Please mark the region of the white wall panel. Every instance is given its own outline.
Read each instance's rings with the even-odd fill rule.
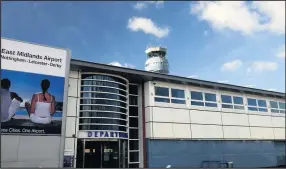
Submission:
[[[285,128],[285,117],[273,117],[272,115],[271,119],[272,117],[272,127],[280,127]]]
[[[1,158],[2,162],[13,161],[17,161],[18,157],[18,149],[19,141],[20,137],[18,136],[1,135]]]
[[[190,117],[189,110],[185,109],[171,109],[172,117],[172,122],[177,123],[190,123],[191,121],[190,122]]]
[[[69,78],[69,83],[68,96],[77,97],[78,95],[77,96],[78,92],[77,94],[78,90],[78,87],[77,89],[78,85],[78,79]]]
[[[66,133],[65,137],[73,137],[73,134],[76,134],[75,128],[76,126],[76,118],[74,117],[67,117],[66,124]]]
[[[79,72],[77,71],[70,71],[69,77],[74,78],[79,78]]]
[[[230,113],[221,113],[222,117],[222,121],[223,125],[232,125],[245,126],[249,126],[248,117],[248,115],[246,114]]]
[[[222,139],[223,137],[222,126],[214,125],[203,125],[191,124],[192,139],[193,138],[201,138],[218,139]]]
[[[274,139],[274,135],[273,128],[269,128],[255,127],[250,127],[251,134],[251,138],[254,139]]]
[[[68,97],[67,113],[67,116],[76,116],[77,108],[77,98],[72,97]]]
[[[285,140],[285,128],[273,128],[274,131],[274,135],[275,139],[281,139]]]
[[[173,126],[173,130],[174,138],[191,138],[191,135],[190,124],[175,124],[174,122]]]
[[[74,146],[75,142],[74,143],[75,139],[76,138],[65,138],[65,150],[74,150]]]
[[[249,115],[249,125],[252,126],[270,127],[272,127],[272,125],[271,116],[265,116],[253,115]]]
[[[18,156],[18,160],[21,161],[57,161],[59,160],[60,150],[60,141],[61,137],[57,136],[51,137],[53,136],[44,136],[46,137],[40,136],[21,136],[20,138]],[[43,143],[41,144],[38,143]]]
[[[223,126],[223,131],[225,140],[226,139],[250,139],[251,137],[250,133],[250,129],[249,127],[233,126]]]
[[[150,85],[151,83],[150,82],[146,82],[145,84],[144,82],[144,97],[145,107],[148,106],[153,106],[153,100],[151,103],[151,99],[150,99],[152,91],[150,89]]]
[[[173,127],[172,123],[153,123],[153,137],[158,138],[173,138]]]
[[[193,110],[190,110],[190,113],[191,123],[202,124],[213,124],[222,125],[221,118],[221,113],[219,112],[202,111]]]
[[[153,107],[152,113],[153,121],[156,122],[170,122],[174,121],[172,119],[172,109],[168,108]]]
[[[146,107],[145,110],[145,122],[149,122],[153,120],[152,115],[152,109],[154,108],[150,107]]]

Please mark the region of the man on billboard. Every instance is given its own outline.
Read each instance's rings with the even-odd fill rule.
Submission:
[[[6,122],[11,120],[11,119],[15,114],[18,108],[20,108],[20,105],[23,100],[22,98],[18,96],[18,94],[9,90],[11,85],[11,83],[9,79],[2,79],[1,82],[1,110],[2,122]]]

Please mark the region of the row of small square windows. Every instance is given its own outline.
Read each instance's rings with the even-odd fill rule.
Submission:
[[[169,88],[161,87],[155,87],[155,102],[160,102],[171,103],[169,102],[176,104],[186,104],[185,99],[185,91],[180,89],[175,89],[171,88],[171,97],[169,94]],[[210,93],[205,93],[197,91],[191,91],[191,105],[200,106],[212,107],[216,107],[218,106],[216,96],[216,94]],[[222,108],[233,109],[237,109],[244,110],[244,108],[243,97],[238,96],[222,95],[221,96]],[[247,100],[248,110],[252,111],[267,112],[267,102],[266,100],[251,98],[247,98]],[[285,113],[285,102],[269,101],[270,105],[271,112],[276,113]]]

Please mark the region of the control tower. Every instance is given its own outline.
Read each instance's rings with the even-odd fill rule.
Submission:
[[[148,47],[145,52],[147,55],[147,59],[145,63],[145,70],[147,71],[159,73],[168,74],[169,72],[169,67],[168,60],[166,56],[167,52],[167,48],[161,47]]]

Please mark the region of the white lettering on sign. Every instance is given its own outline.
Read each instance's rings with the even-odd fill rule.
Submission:
[[[128,138],[128,134],[126,133],[120,132],[104,131],[91,131],[87,133],[88,137],[106,138]]]

